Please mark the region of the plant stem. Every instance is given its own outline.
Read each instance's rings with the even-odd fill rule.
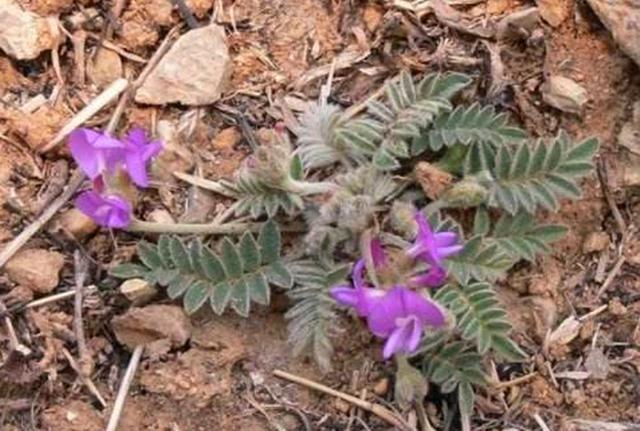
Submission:
[[[314,182],[300,181],[291,179],[286,182],[285,189],[290,192],[301,195],[305,195],[322,194],[334,191],[339,187],[335,183],[331,182]]]
[[[196,234],[219,235],[237,235],[246,232],[259,232],[264,223],[232,223],[218,224],[214,223],[196,224],[172,223],[160,223],[150,222],[134,219],[127,229],[130,232],[160,233],[177,234]],[[306,230],[302,224],[290,224],[292,225],[282,226],[281,230],[285,232],[300,232]]]

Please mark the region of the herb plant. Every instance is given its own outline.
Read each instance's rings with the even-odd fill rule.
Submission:
[[[443,393],[456,392],[463,425],[468,428],[473,409],[475,389],[487,383],[483,364],[488,356],[509,361],[523,360],[526,355],[510,337],[511,326],[494,287],[518,261],[534,261],[537,255],[551,251],[553,242],[563,237],[566,229],[559,225],[539,223],[534,215],[540,210],[556,210],[562,198],[580,198],[579,180],[592,171],[592,158],[599,145],[594,138],[575,143],[563,132],[552,140],[532,140],[493,107],[468,102],[471,77],[458,73],[429,74],[417,82],[405,71],[386,85],[383,99],[370,101],[363,112],[355,116],[322,98],[298,118],[295,146],[280,124],[244,164],[233,181],[200,181],[196,184],[236,199],[231,208],[233,214],[265,221],[257,238],[246,232],[237,242],[226,238],[210,248],[197,239],[187,242],[173,236],[161,236],[156,245],[141,242],[137,253],[142,264],[126,263],[112,270],[120,278],[141,277],[166,287],[170,298],[182,297],[186,311],[192,313],[208,302],[217,314],[230,307],[245,317],[250,312],[250,303],[269,304],[271,285],[287,289],[292,305],[286,316],[295,353],[310,353],[324,371],[331,367],[332,341],[350,332],[338,333],[339,304],[353,309],[376,337],[386,339],[381,358],[397,358],[399,393],[410,393],[405,383],[414,381],[416,365]],[[306,230],[293,238],[292,245],[282,256],[279,229],[296,217],[306,222]],[[418,162],[427,167],[442,183],[421,179],[414,170]],[[179,177],[193,182],[187,174]]]

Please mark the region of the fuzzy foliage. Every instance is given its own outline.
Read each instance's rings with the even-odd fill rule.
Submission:
[[[229,306],[241,316],[248,316],[251,302],[268,306],[270,299],[270,284],[289,289],[293,283],[293,277],[287,265],[280,256],[281,245],[280,234],[277,226],[272,220],[264,224],[257,239],[249,232],[245,233],[236,245],[227,238],[222,240],[219,253],[203,245],[198,239],[187,243],[174,236],[162,235],[156,245],[144,242],[138,245],[138,254],[141,264],[128,263],[119,265],[112,270],[111,274],[120,278],[142,278],[166,287],[168,296],[173,299],[182,296],[185,311],[190,314],[198,310],[207,302],[215,313],[222,314]]]
[[[346,120],[339,117],[336,108],[329,105],[314,108],[302,117],[301,125],[306,126],[308,132],[303,132],[303,138],[298,142],[305,166],[314,167],[326,166],[339,161],[362,164],[370,160],[378,169],[387,170],[395,169],[401,166],[399,159],[409,158],[411,141],[420,137],[423,131],[439,115],[452,109],[451,99],[472,81],[465,75],[456,73],[427,75],[423,80],[416,84],[407,72],[404,72],[385,86],[385,101],[372,101],[367,104],[367,110],[365,115]]]
[[[460,410],[463,415],[470,416],[473,409],[475,397],[474,386],[485,387],[487,379],[483,370],[482,357],[471,344],[464,341],[447,341],[445,337],[436,335],[427,339],[422,351],[422,369],[426,376],[435,384],[439,385],[441,392],[448,393],[458,390],[458,402]]]
[[[599,146],[596,139],[587,139],[577,144],[572,144],[566,133],[561,133],[549,146],[541,141],[515,146],[503,146],[498,150],[495,160],[495,166],[490,167],[492,178],[485,184],[490,191],[489,205],[501,208],[514,215],[520,211],[532,213],[539,207],[554,211],[558,209],[560,198],[578,199],[582,195],[577,181],[593,170],[592,158]]]
[[[484,355],[491,349],[495,350],[499,355],[509,360],[515,360],[522,359],[523,355],[514,343],[509,340],[508,334],[512,328],[506,317],[506,313],[502,308],[491,285],[487,283],[476,282],[466,285],[450,284],[441,289],[435,294],[434,298],[454,314],[457,320],[456,324],[462,338],[475,343],[480,354]]]
[[[336,314],[335,302],[329,295],[329,289],[333,286],[344,281],[348,273],[348,267],[323,264],[316,260],[305,260],[292,263],[291,268],[295,282],[294,288],[289,291],[288,295],[294,304],[284,316],[289,320],[289,338],[295,355],[309,352],[322,370],[327,372],[331,367],[331,357],[333,350],[330,335],[335,324]]]

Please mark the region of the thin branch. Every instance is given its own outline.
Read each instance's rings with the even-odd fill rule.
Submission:
[[[69,351],[65,348],[63,348],[62,351],[65,357],[71,366],[78,375],[83,383],[96,398],[100,402],[103,407],[107,407],[107,403],[93,382],[88,376],[84,375],[79,365],[75,360]]]
[[[333,389],[329,387],[302,377],[279,370],[274,370],[273,374],[278,377],[323,393],[339,398],[375,415],[398,429],[408,431],[412,429],[403,419],[386,408],[381,405],[372,403],[342,392]]]
[[[85,176],[80,170],[76,170],[67,186],[61,195],[51,203],[51,205],[45,209],[40,216],[36,219],[8,244],[4,248],[0,253],[0,268],[2,268],[13,255],[34,235],[50,220],[75,193],[83,183]]]
[[[101,93],[97,96],[87,105],[65,124],[52,140],[39,150],[42,153],[49,151],[54,148],[63,141],[66,136],[78,127],[83,124],[112,101],[126,89],[129,84],[127,80],[123,78],[119,78],[111,84]]]
[[[129,389],[134,377],[142,355],[144,349],[144,345],[140,345],[135,348],[122,381],[118,391],[111,415],[107,426],[106,431],[116,431],[124,406]]]
[[[74,318],[73,322],[77,345],[79,362],[81,371],[84,376],[88,376],[93,368],[91,356],[87,348],[83,322],[82,310],[83,304],[84,286],[88,273],[88,261],[78,249],[74,253],[75,285]]]

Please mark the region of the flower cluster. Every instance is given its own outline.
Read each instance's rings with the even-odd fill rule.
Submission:
[[[72,156],[78,165],[93,182],[93,189],[81,193],[76,200],[76,205],[79,210],[93,219],[98,225],[111,228],[124,228],[128,226],[131,220],[132,212],[132,204],[125,196],[125,183],[133,182],[137,187],[148,187],[147,165],[162,149],[161,141],[150,141],[144,129],[138,128],[133,129],[122,139],[118,139],[108,134],[81,127],[70,134],[68,143]]]
[[[441,286],[446,280],[447,274],[443,264],[444,259],[460,252],[464,246],[459,244],[457,234],[453,232],[433,232],[428,222],[422,213],[417,213],[415,218],[418,225],[418,233],[412,246],[403,252],[403,257],[411,262],[411,268],[424,264],[428,266],[427,271],[410,272],[400,279],[396,278],[389,284],[375,287],[367,283],[364,277],[366,268],[365,259],[360,259],[355,263],[352,273],[352,285],[343,285],[332,287],[331,293],[335,300],[341,304],[354,308],[358,315],[367,319],[368,326],[373,334],[386,340],[382,355],[386,359],[397,353],[409,354],[415,351],[419,344],[425,326],[440,327],[445,326],[446,316],[444,310],[436,303],[416,289]],[[374,239],[370,245],[370,250],[374,272],[383,274],[390,269],[390,259],[378,240]]]

